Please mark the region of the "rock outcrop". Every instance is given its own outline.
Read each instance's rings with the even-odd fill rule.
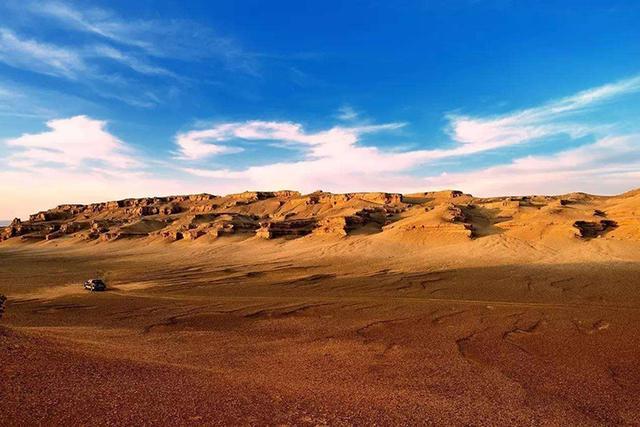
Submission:
[[[612,220],[602,220],[597,222],[595,221],[576,221],[573,226],[578,229],[577,236],[584,239],[587,239],[599,237],[603,235],[608,231],[617,228],[617,223]]]
[[[315,236],[344,237],[354,235],[385,233],[388,237],[421,243],[432,241],[455,242],[504,233],[520,240],[541,239],[568,239],[576,235],[584,240],[600,237],[612,238],[618,236],[640,240],[640,223],[637,215],[640,198],[636,191],[613,197],[594,196],[582,193],[573,193],[560,196],[522,196],[479,198],[454,190],[403,194],[382,192],[337,194],[319,191],[304,195],[295,191],[251,191],[223,196],[204,194],[135,198],[88,204],[63,204],[49,210],[37,212],[24,221],[17,218],[0,230],[0,240],[19,239],[27,241],[45,241],[73,239],[101,242],[126,239],[150,238],[171,242],[181,240],[210,240],[232,235],[270,239]]]

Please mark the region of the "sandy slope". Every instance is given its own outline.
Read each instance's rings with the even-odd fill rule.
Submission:
[[[555,198],[533,208],[489,199],[466,211],[466,221],[474,225],[475,238],[469,238],[461,225],[444,219],[453,212],[447,201],[423,207],[424,195],[412,195],[414,203],[384,226],[351,230],[345,238],[333,233],[313,233],[304,237],[266,240],[244,234],[169,243],[165,239],[143,238],[89,243],[70,237],[35,243],[13,238],[0,244],[0,292],[8,296],[7,310],[0,324],[0,412],[7,425],[114,424],[321,425],[379,424],[514,425],[593,425],[634,424],[640,417],[640,247],[637,237],[638,194],[631,193],[614,199],[572,194],[573,202],[563,205]],[[578,238],[573,223],[593,213],[595,204],[619,225],[598,238]],[[105,293],[85,293],[81,288],[82,279],[103,275],[111,288]],[[323,210],[323,206],[309,205],[305,209]]]

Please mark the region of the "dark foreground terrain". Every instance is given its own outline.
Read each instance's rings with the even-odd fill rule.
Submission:
[[[17,243],[0,245],[0,292],[8,296],[7,310],[0,324],[0,410],[3,425],[147,424],[294,425],[405,424],[487,425],[492,424],[577,425],[635,424],[640,415],[640,266],[633,252],[607,241],[575,242],[561,250],[540,247],[510,252],[511,244],[497,236],[451,246],[409,248],[355,236],[344,239],[242,240],[230,238],[204,244],[188,242],[164,243],[125,241],[92,244],[75,242]],[[108,280],[109,290],[100,294],[82,291],[82,280],[98,275]]]

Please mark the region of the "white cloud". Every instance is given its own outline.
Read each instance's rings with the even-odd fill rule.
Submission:
[[[640,171],[640,135],[621,136],[602,138],[594,143],[544,156],[531,156],[515,159],[510,163],[467,172],[448,174],[425,178],[422,185],[431,188],[441,189],[446,188],[460,188],[478,195],[491,196],[510,194],[555,194],[576,191],[582,191],[600,194],[612,194],[621,192],[638,186]]]
[[[466,153],[468,154],[527,142],[545,137],[563,134],[575,139],[579,137],[591,134],[598,130],[596,126],[590,123],[579,123],[571,122],[579,112],[583,112],[588,108],[619,96],[640,91],[640,76],[631,78],[614,83],[583,91],[571,96],[536,107],[496,117],[480,118],[461,115],[450,115],[450,134],[453,140],[463,145],[464,149],[452,152],[454,155]]]
[[[0,159],[0,199],[6,202],[0,204],[0,218],[26,217],[30,213],[65,203],[88,203],[132,197],[154,196],[160,194],[181,194],[208,191],[207,184],[201,180],[182,177],[178,179],[164,177],[157,164],[149,161],[143,163],[136,158],[134,151],[129,145],[108,131],[106,122],[83,116],[76,116],[64,119],[51,120],[46,123],[49,130],[40,133],[26,134],[2,142],[9,151],[9,156]]]
[[[238,153],[244,150],[240,147],[234,147],[223,145],[210,143],[209,141],[215,141],[215,137],[211,131],[203,130],[205,131],[192,131],[182,134],[177,135],[176,142],[180,148],[177,158],[184,160],[196,160],[214,155]]]
[[[397,159],[394,154],[371,151],[358,152],[358,158],[347,152],[342,160],[337,158],[273,164],[253,167],[240,171],[185,168],[185,172],[204,178],[213,178],[225,188],[238,191],[249,188],[265,189],[292,188],[310,192],[317,189],[340,192],[349,191],[387,191],[412,192],[441,189],[461,189],[479,196],[538,194],[556,194],[574,191],[583,191],[599,194],[615,194],[637,187],[640,174],[640,135],[628,135],[601,139],[591,144],[545,156],[529,156],[516,159],[509,163],[473,171],[418,177],[405,175],[407,162]]]
[[[536,107],[497,117],[479,118],[452,116],[450,132],[455,146],[449,148],[406,151],[402,152],[361,145],[361,136],[366,133],[398,128],[401,124],[336,128],[309,134],[298,123],[253,121],[221,124],[201,132],[207,137],[199,140],[201,144],[191,151],[183,146],[181,136],[177,139],[183,159],[199,159],[229,145],[234,139],[278,141],[285,144],[300,144],[306,154],[302,160],[260,165],[238,170],[185,167],[187,173],[257,188],[298,188],[304,190],[319,188],[341,191],[373,189],[385,189],[397,191],[412,191],[431,186],[473,189],[480,193],[493,192],[498,189],[521,192],[528,188],[553,189],[554,182],[547,177],[589,177],[588,170],[604,170],[612,174],[630,161],[630,156],[639,154],[636,139],[601,139],[598,143],[546,157],[532,157],[515,160],[512,164],[497,166],[476,172],[421,178],[412,177],[408,174],[417,168],[444,159],[455,159],[555,135],[564,135],[573,139],[585,136],[597,137],[606,127],[580,118],[579,114],[604,102],[626,94],[640,91],[640,76],[591,89]],[[583,187],[608,189],[595,182]],[[638,176],[634,167],[623,176]],[[578,182],[567,178],[562,184],[567,185]],[[620,181],[616,181],[615,188],[626,188]],[[617,153],[624,153],[622,157],[612,158]],[[592,163],[584,163],[584,159],[594,159]]]
[[[0,60],[11,66],[49,75],[58,76],[74,79],[78,77],[78,74],[87,68],[83,58],[76,52],[72,49],[69,49],[20,37],[10,30],[5,28],[0,28]]]
[[[302,125],[289,122],[273,122],[251,121],[247,122],[222,124],[205,131],[211,141],[222,142],[236,139],[268,141],[275,141],[300,147],[305,153],[305,160],[293,162],[281,162],[259,166],[254,166],[241,170],[211,170],[185,166],[184,171],[192,175],[222,180],[228,185],[250,188],[295,188],[304,191],[311,191],[318,188],[337,191],[341,190],[364,190],[371,189],[375,186],[384,187],[391,185],[405,185],[411,180],[402,174],[422,161],[421,152],[387,152],[376,147],[359,145],[362,134],[393,130],[403,127],[403,123],[394,123],[354,127],[334,127],[325,131],[306,133]]]
[[[189,160],[197,160],[215,154],[222,154],[241,151],[240,147],[216,144],[221,142],[237,140],[260,141],[258,140],[275,141],[287,144],[296,144],[308,146],[310,157],[321,158],[344,154],[344,149],[352,148],[358,140],[358,135],[403,127],[401,123],[345,128],[347,127],[335,127],[328,130],[316,133],[306,133],[300,124],[288,122],[257,121],[225,123],[203,130],[199,130],[178,134],[176,138],[176,142],[179,148],[179,158]]]
[[[86,116],[77,116],[65,119],[50,120],[45,124],[51,130],[35,134],[25,134],[17,138],[6,140],[5,144],[14,151],[7,160],[10,166],[21,168],[37,168],[50,163],[57,164],[68,167],[86,167],[88,162],[103,164],[111,168],[122,169],[138,166],[139,162],[133,158],[130,148],[106,130],[106,122],[90,118]]]

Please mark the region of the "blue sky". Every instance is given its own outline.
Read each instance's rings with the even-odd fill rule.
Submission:
[[[0,201],[0,220],[66,202],[87,202],[123,197],[195,192],[225,193],[253,189],[297,189],[303,191],[424,191],[453,187],[479,195],[580,192],[612,194],[640,186],[640,4],[636,1],[543,1],[475,0],[311,2],[210,1],[6,1],[0,4]]]

